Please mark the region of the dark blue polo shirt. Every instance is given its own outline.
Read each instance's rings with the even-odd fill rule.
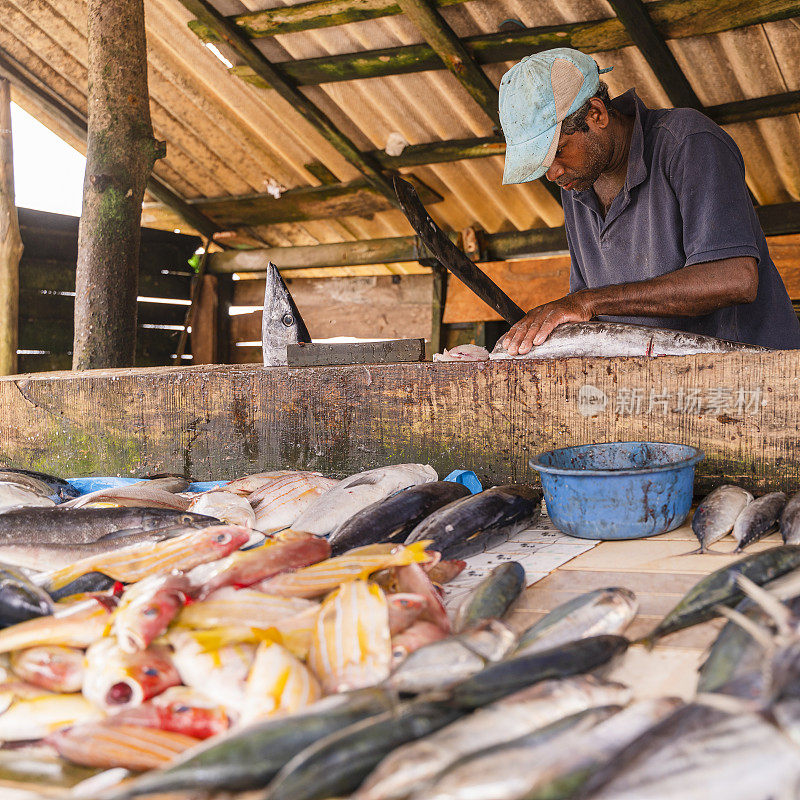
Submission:
[[[612,203],[604,220],[595,191],[561,191],[571,260],[570,291],[645,280],[694,264],[739,256],[751,256],[758,260],[759,281],[757,296],[752,303],[729,306],[699,317],[602,317],[611,320],[693,332],[778,349],[800,349],[800,324],[772,259],[745,184],[743,158],[732,138],[706,116],[692,109],[647,109],[632,89],[612,101],[622,113],[635,116],[625,185]]]

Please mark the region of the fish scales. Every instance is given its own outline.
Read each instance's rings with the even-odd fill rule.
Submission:
[[[458,609],[454,628],[457,633],[488,619],[502,618],[524,589],[525,571],[522,565],[515,561],[510,561],[495,567],[492,571],[471,593]]]
[[[700,544],[699,552],[706,552],[711,545],[725,536],[732,530],[738,517],[753,499],[753,495],[742,488],[726,484],[716,488],[704,498],[698,506],[692,518],[692,528]]]
[[[738,544],[736,552],[741,552],[750,544],[760,539],[771,531],[778,523],[781,514],[786,504],[786,495],[782,492],[774,492],[755,499],[744,508],[734,524],[732,533]]]
[[[270,533],[292,526],[304,511],[323,494],[338,484],[338,480],[326,478],[318,473],[296,473],[281,477],[248,498],[249,502],[255,503],[255,526],[259,531]]]

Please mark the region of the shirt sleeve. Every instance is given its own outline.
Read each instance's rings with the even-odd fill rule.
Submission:
[[[669,179],[678,199],[682,220],[683,247],[687,265],[741,256],[750,256],[759,261],[757,222],[745,181],[744,165],[741,155],[735,145],[707,130],[688,135],[679,145],[672,157],[669,168]]]

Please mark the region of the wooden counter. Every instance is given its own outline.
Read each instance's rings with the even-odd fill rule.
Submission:
[[[472,469],[488,481],[529,480],[534,476],[527,459],[541,451],[567,445],[618,440],[653,440],[693,444],[708,454],[698,471],[700,491],[725,479],[757,491],[796,489],[800,484],[800,464],[795,456],[800,440],[800,353],[785,351],[760,354],[707,355],[648,359],[569,359],[556,361],[431,363],[299,369],[269,368],[253,365],[160,368],[24,375],[0,379],[0,458],[9,465],[51,471],[60,475],[143,475],[149,472],[181,472],[197,480],[230,478],[276,467],[313,469],[340,476],[378,465],[409,461],[430,463],[443,475],[455,468]]]

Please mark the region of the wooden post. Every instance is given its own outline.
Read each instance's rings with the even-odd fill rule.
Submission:
[[[0,79],[0,375],[16,374],[17,368],[18,318],[19,291],[19,264],[23,249],[15,200],[10,102],[10,85],[8,80]]]
[[[432,264],[433,274],[432,311],[431,354],[441,352],[443,344],[443,317],[446,301],[448,273],[437,261]]]
[[[193,358],[192,365],[216,363],[219,354],[217,344],[218,332],[218,298],[217,289],[218,277],[206,274],[196,280],[200,281],[200,287],[196,305],[196,310],[192,318],[191,347]]]
[[[145,187],[155,161],[165,155],[164,144],[154,140],[149,108],[143,0],[88,0],[88,122],[87,155],[77,261],[73,368],[78,369],[130,366],[134,363],[141,210]]]

